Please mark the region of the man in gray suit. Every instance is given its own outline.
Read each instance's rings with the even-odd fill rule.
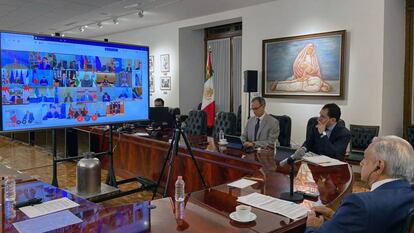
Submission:
[[[278,140],[279,132],[279,124],[278,120],[267,114],[265,110],[266,103],[264,97],[254,97],[251,102],[251,108],[253,111],[255,116],[250,118],[247,123],[246,127],[241,136],[241,139],[245,148],[258,147],[264,148],[268,146],[273,146],[275,142],[279,144]]]

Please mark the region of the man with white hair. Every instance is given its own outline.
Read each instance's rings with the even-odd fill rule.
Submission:
[[[412,146],[405,140],[396,136],[385,136],[375,138],[365,151],[364,158],[361,162],[361,180],[367,183],[371,190],[370,192],[349,194],[343,201],[341,205],[336,212],[326,207],[315,207],[308,215],[306,233],[334,233],[351,232],[366,233],[370,232],[381,233],[401,232],[409,213],[414,207],[414,187],[409,184],[413,181],[414,171],[414,152]]]

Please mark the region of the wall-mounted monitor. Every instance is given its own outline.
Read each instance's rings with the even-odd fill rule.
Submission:
[[[78,39],[9,32],[0,32],[0,43],[1,55],[0,59],[2,80],[1,85],[2,92],[1,101],[1,131],[14,131],[77,126],[107,124],[144,120],[148,119],[149,100],[148,83],[148,68],[149,48],[145,46],[130,45]]]

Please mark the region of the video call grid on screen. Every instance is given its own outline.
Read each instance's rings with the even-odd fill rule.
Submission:
[[[148,84],[148,47],[59,37],[43,36],[10,32],[0,32],[2,90],[1,131],[17,131],[62,127],[70,127],[148,120],[149,99]]]

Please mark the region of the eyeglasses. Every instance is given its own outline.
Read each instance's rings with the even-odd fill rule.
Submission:
[[[262,107],[264,105],[261,105],[257,107],[250,107],[252,108],[250,109],[255,111]]]

